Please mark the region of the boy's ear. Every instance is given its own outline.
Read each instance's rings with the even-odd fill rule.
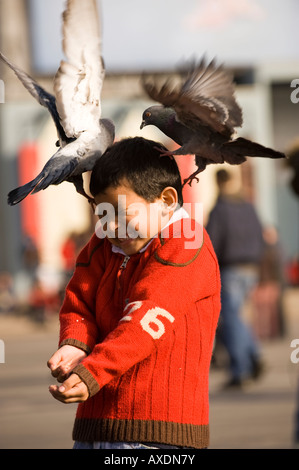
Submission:
[[[161,199],[163,203],[165,205],[165,209],[168,213],[171,209],[172,210],[174,211],[178,203],[178,195],[176,189],[172,187],[167,187],[162,191],[161,195]]]

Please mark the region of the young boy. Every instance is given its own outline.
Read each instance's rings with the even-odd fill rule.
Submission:
[[[182,190],[180,174],[174,158],[160,157],[159,144],[137,137],[120,141],[107,150],[96,165],[91,175],[90,190],[95,200],[102,224],[99,236],[94,234],[79,256],[74,274],[66,289],[65,299],[60,312],[60,347],[48,362],[52,374],[63,385],[50,387],[50,391],[55,398],[65,403],[79,402],[73,433],[76,448],[142,448],[177,447],[206,448],[209,443],[209,418],[208,377],[213,344],[220,308],[220,280],[217,260],[207,233],[194,221],[186,218],[187,214],[182,207]],[[190,226],[187,235],[184,225],[189,222],[194,237],[200,230],[203,235],[198,246],[190,245]]]

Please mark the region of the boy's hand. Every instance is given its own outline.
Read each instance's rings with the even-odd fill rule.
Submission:
[[[72,371],[87,355],[84,351],[76,347],[68,345],[64,345],[54,353],[47,363],[48,367],[52,370],[51,371],[52,376],[56,378],[58,382],[62,382],[69,376]]]
[[[63,382],[63,384],[59,386],[55,385],[51,385],[49,388],[50,393],[52,394],[54,398],[64,403],[73,403],[86,401],[89,397],[88,389],[86,385],[77,374],[73,373],[75,374],[71,374],[69,378]]]

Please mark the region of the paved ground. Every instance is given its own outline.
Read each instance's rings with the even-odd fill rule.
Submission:
[[[5,342],[5,363],[0,365],[0,449],[69,449],[72,445],[71,434],[76,405],[64,405],[54,400],[48,392],[48,385],[53,382],[46,366],[47,359],[56,350],[58,325],[52,322],[45,327],[39,327],[23,319],[7,318],[0,317],[0,337]],[[287,334],[284,338],[263,342],[262,346],[264,358],[267,365],[267,371],[260,381],[248,387],[245,391],[223,392],[221,387],[226,378],[225,371],[221,369],[212,369],[210,383],[210,399],[211,449],[289,449],[293,447],[294,422],[296,403],[297,384],[299,377],[299,364],[293,364],[290,359],[290,339],[299,338],[299,291],[291,290],[287,295],[286,301],[287,323]]]

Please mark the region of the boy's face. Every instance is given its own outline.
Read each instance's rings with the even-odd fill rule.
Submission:
[[[108,187],[104,192],[100,193],[94,198],[97,206],[96,213],[99,217],[101,225],[102,236],[106,236],[111,244],[121,248],[125,254],[130,255],[137,253],[158,233],[168,221],[173,213],[177,201],[173,201],[174,205],[169,204],[169,193],[170,191],[174,200],[177,192],[172,188],[167,188],[162,193],[152,204],[136,194],[130,187],[128,182],[125,180],[117,187]]]

